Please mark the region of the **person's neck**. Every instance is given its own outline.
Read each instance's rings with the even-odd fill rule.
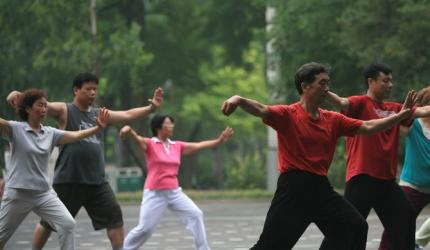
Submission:
[[[159,135],[157,137],[160,141],[164,143],[167,142],[168,138],[167,136]]]
[[[37,132],[41,130],[41,121],[38,119],[36,119],[29,117],[27,121],[27,122],[32,129]]]
[[[85,105],[81,103],[76,99],[75,100],[74,98],[73,103],[80,111],[87,112],[90,110],[91,106]]]
[[[319,112],[318,107],[319,109],[319,104],[314,101],[310,100],[310,99],[303,96],[300,99],[299,103],[305,112],[309,114],[312,118],[319,118]]]
[[[374,93],[370,90],[368,90],[366,94],[369,97],[373,100],[377,102],[381,103],[385,100],[384,99],[379,97]]]

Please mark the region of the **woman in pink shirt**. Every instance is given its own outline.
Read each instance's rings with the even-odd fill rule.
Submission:
[[[182,190],[179,186],[177,176],[182,154],[186,155],[194,153],[202,149],[214,147],[228,140],[233,134],[233,129],[228,127],[220,134],[218,138],[195,143],[178,141],[173,141],[169,139],[173,135],[174,119],[167,115],[156,115],[151,122],[151,129],[154,137],[150,138],[145,138],[140,136],[132,129],[128,126],[124,126],[120,131],[120,137],[123,139],[128,135],[137,143],[144,154],[147,164],[147,176],[145,182],[138,225],[129,232],[125,239],[124,246],[124,250],[138,249],[151,235],[155,227],[167,207],[174,213],[181,218],[186,225],[186,228],[192,233],[194,240],[196,249],[201,250],[208,250],[209,248],[206,237],[203,220],[203,213],[196,205]]]

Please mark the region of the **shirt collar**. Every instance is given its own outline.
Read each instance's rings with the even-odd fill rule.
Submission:
[[[157,143],[161,143],[160,139],[156,137],[152,137],[151,140]],[[167,140],[168,144],[176,144],[176,142],[171,140],[168,138]]]
[[[34,131],[30,126],[28,123],[29,122],[25,122],[24,130],[27,132],[34,132]],[[44,134],[46,131],[45,125],[44,127],[42,123],[41,125],[41,128],[39,132],[40,133]]]

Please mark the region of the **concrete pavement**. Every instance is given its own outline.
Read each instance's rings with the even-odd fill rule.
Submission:
[[[208,239],[212,250],[242,250],[249,249],[256,241],[261,231],[270,200],[250,201],[234,200],[236,201],[206,201],[196,202],[205,214],[205,222]],[[151,238],[141,249],[154,250],[194,250],[192,238],[183,225],[172,213],[166,212]],[[94,231],[85,210],[81,210],[77,217],[76,240],[76,248],[80,250],[103,250],[111,249],[105,230],[99,231]],[[30,214],[12,237],[5,249],[18,250],[31,249],[31,239],[33,230],[38,218],[35,214]],[[322,240],[322,234],[315,225],[311,224],[293,249],[317,250]],[[382,227],[373,210],[368,218],[369,228],[367,249],[376,250],[379,244]],[[126,232],[136,225],[138,217],[139,205],[122,205],[124,215]],[[59,249],[57,235],[53,234],[44,249],[48,250]],[[417,227],[430,215],[430,209],[426,209],[419,217]]]

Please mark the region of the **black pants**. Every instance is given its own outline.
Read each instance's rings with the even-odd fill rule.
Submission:
[[[352,178],[347,182],[345,192],[345,197],[350,203],[354,205],[364,218],[366,219],[372,207],[375,210],[387,233],[392,250],[414,250],[415,230],[415,213],[414,209],[395,180],[383,180],[375,178],[362,174]]]
[[[325,236],[326,240],[320,249],[334,250],[365,249],[368,227],[365,220],[354,207],[333,190],[326,177],[302,171],[291,171],[286,173],[281,174],[278,180],[277,189],[268,212],[262,233],[256,245],[250,249],[257,250],[283,250],[292,249],[295,244],[311,222],[315,223]]]

